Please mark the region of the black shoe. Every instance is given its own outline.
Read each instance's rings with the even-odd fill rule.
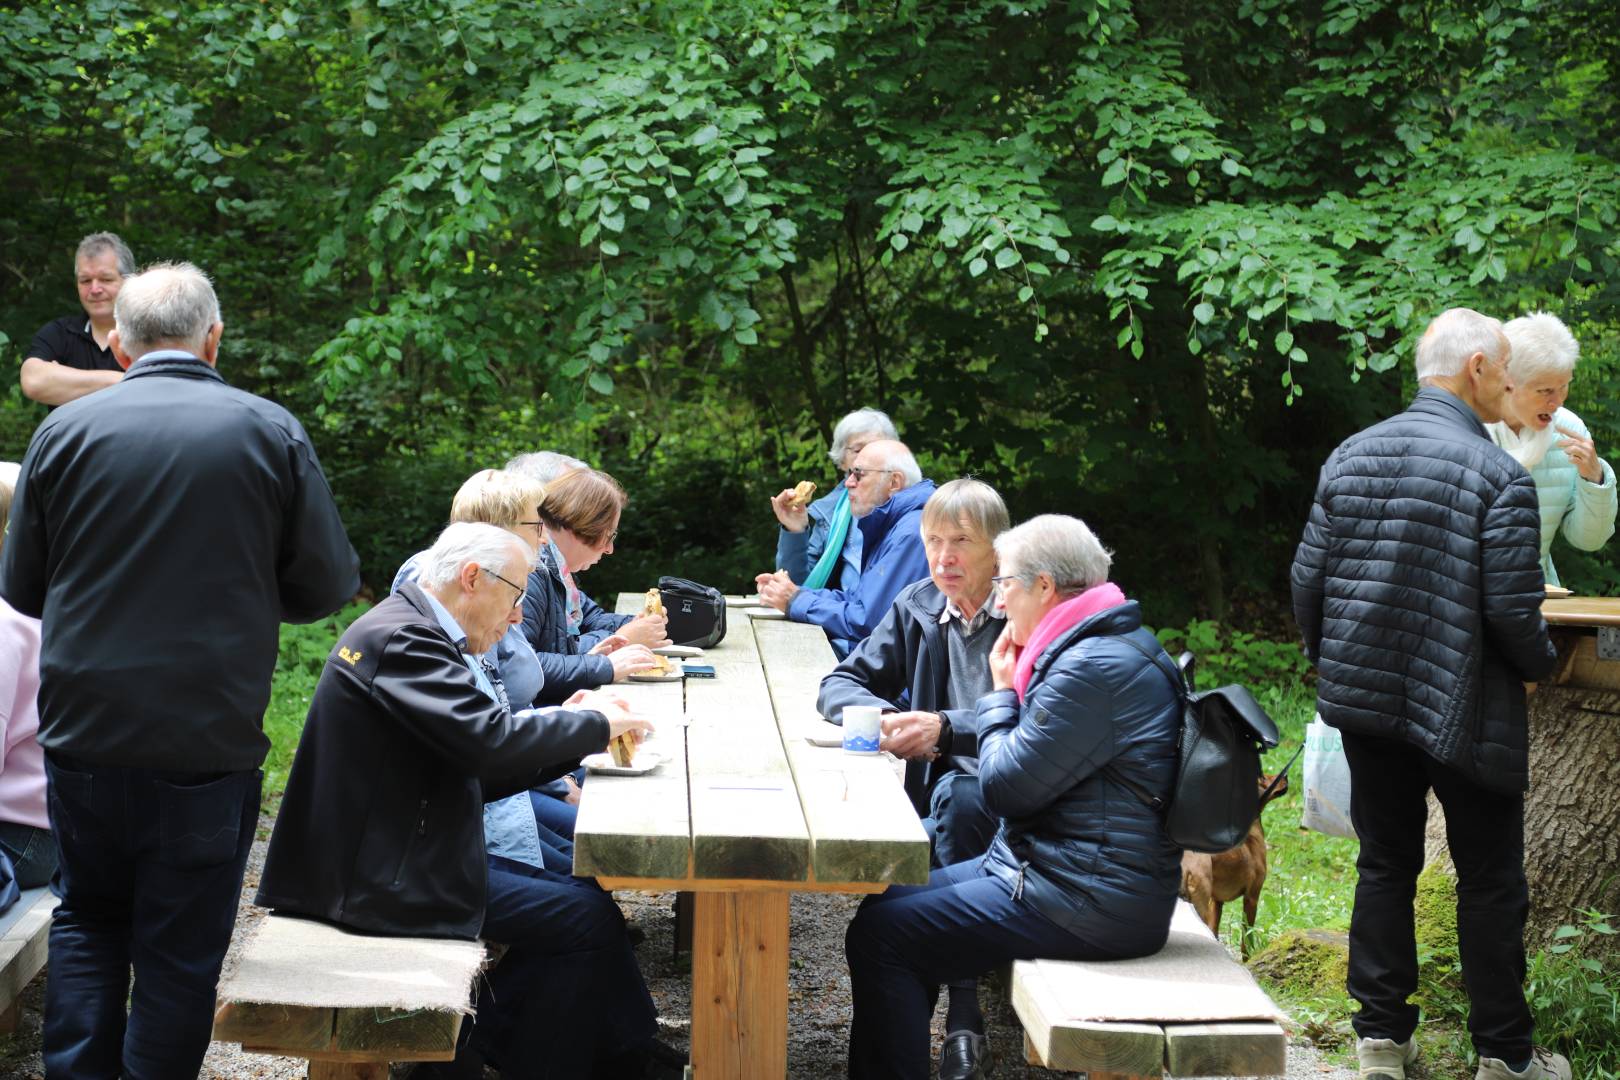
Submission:
[[[961,1030],[946,1034],[940,1058],[939,1080],[984,1080],[992,1075],[994,1061],[987,1037],[967,1030]]]

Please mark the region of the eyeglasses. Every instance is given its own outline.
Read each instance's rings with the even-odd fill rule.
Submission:
[[[853,479],[858,485],[866,475],[876,473],[895,473],[899,470],[887,469],[874,469],[853,467],[846,471],[846,476]]]
[[[1000,595],[1005,595],[1005,583],[1011,581],[1018,581],[1022,584],[1023,576],[1019,574],[1010,574],[991,577],[990,582]]]
[[[480,567],[484,572],[513,588],[517,594],[511,607],[516,608],[520,606],[524,598],[526,591],[524,587],[517,585],[498,573],[486,567]]]

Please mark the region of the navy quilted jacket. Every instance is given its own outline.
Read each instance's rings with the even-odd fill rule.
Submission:
[[[1532,479],[1513,458],[1490,442],[1475,412],[1453,394],[1433,387],[1421,389],[1407,410],[1345,440],[1322,467],[1316,496],[1292,569],[1293,606],[1307,652],[1318,665],[1319,711],[1326,722],[1347,732],[1404,740],[1489,789],[1512,793],[1528,787],[1524,681],[1540,680],[1552,672],[1557,658],[1539,608],[1544,598],[1537,496]]]
[[[1166,837],[1161,818],[1135,795],[1100,771],[1106,766],[1150,792],[1168,797],[1174,776],[1180,701],[1164,671],[1119,635],[1129,635],[1152,655],[1162,652],[1154,636],[1142,629],[1139,605],[1131,601],[1091,616],[1047,647],[1037,661],[1022,707],[1011,689],[983,696],[978,707],[980,781],[987,805],[1004,820],[983,865],[1058,926],[1118,958],[1151,954],[1164,945],[1180,882],[1180,850]]]

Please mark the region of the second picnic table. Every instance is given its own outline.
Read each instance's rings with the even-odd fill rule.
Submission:
[[[823,725],[815,706],[820,679],[836,662],[824,634],[817,626],[749,616],[732,607],[725,639],[700,658],[716,670],[715,678],[621,684],[613,687],[660,727],[645,749],[663,754],[665,761],[644,776],[593,775],[585,785],[575,835],[574,874],[595,877],[605,889],[694,892],[691,1072],[702,1080],[786,1076],[789,896],[793,892],[879,893],[892,884],[924,884],[929,872],[929,841],[888,757],[865,757],[811,744],[804,735]],[[639,611],[643,594],[621,594],[618,611]]]

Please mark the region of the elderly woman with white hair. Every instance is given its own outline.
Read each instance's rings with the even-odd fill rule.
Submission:
[[[1592,552],[1601,548],[1615,532],[1617,502],[1615,472],[1597,453],[1589,431],[1578,416],[1564,407],[1579,351],[1578,343],[1562,321],[1550,314],[1538,313],[1510,320],[1502,326],[1511,346],[1508,372],[1512,385],[1502,422],[1487,425],[1491,438],[1529,470],[1536,484],[1541,516],[1541,566],[1548,585],[1560,584],[1549,551],[1558,532],[1575,548]]]
[[[862,533],[854,526],[847,486],[840,482],[832,492],[797,510],[789,505],[796,489],[787,488],[771,499],[772,509],[781,524],[775,566],[786,571],[793,584],[807,588],[837,588],[853,591],[859,584],[862,560]],[[835,427],[829,457],[841,473],[848,473],[860,451],[873,442],[899,439],[894,424],[884,411],[864,407],[844,416]]]
[[[1012,959],[1122,959],[1155,953],[1165,943],[1180,881],[1180,850],[1167,838],[1162,821],[1131,788],[1168,798],[1174,774],[1180,708],[1173,664],[1143,623],[1138,605],[1107,580],[1110,556],[1083,521],[1045,514],[997,536],[999,587],[1009,623],[990,656],[993,690],[976,704],[980,778],[985,803],[1003,822],[985,857],[937,869],[925,886],[894,887],[865,901],[845,936],[855,1002],[848,1067],[851,1077],[924,1078],[929,1075],[930,1018],[937,985],[973,977]],[[981,1070],[989,1073],[988,1047],[978,1047]]]

